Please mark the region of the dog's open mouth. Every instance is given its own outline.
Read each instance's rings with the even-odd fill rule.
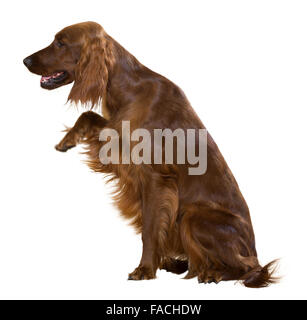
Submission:
[[[57,86],[61,84],[67,77],[67,72],[65,71],[59,71],[61,72],[56,72],[48,76],[42,76],[40,82],[42,87],[47,88]]]

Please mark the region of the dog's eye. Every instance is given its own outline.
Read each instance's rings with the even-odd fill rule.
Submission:
[[[56,46],[59,47],[63,47],[64,45],[64,43],[60,41],[56,41]]]

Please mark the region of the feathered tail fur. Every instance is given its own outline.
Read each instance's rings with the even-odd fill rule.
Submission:
[[[244,285],[247,287],[254,288],[260,288],[269,286],[270,284],[278,282],[280,278],[278,277],[273,276],[276,270],[277,266],[278,260],[274,260],[269,263],[263,267],[259,266],[254,268],[243,276],[240,280],[242,280]]]

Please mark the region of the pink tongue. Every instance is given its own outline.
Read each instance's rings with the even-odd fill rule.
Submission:
[[[42,76],[41,78],[41,82],[45,82],[52,78],[56,78],[62,74],[63,74],[63,72],[60,72],[56,73],[50,76]]]

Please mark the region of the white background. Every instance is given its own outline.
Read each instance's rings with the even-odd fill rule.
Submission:
[[[1,106],[0,129],[1,148],[0,167],[0,298],[53,299],[265,299],[306,298],[306,177],[307,39],[307,1],[156,1],[27,1],[6,1],[1,7],[1,73],[0,78]],[[141,254],[141,240],[113,208],[110,194],[111,186],[106,186],[101,175],[92,173],[82,161],[81,146],[63,154],[55,151],[54,146],[62,137],[64,125],[72,125],[82,111],[65,104],[71,85],[50,92],[39,88],[39,77],[28,72],[22,63],[24,57],[50,44],[55,33],[67,25],[88,20],[99,22],[106,31],[147,66],[172,80],[182,88],[220,148],[234,174],[249,205],[255,231],[260,262],[264,264],[275,258],[281,258],[280,274],[284,276],[280,283],[265,289],[249,289],[233,282],[205,285],[198,284],[196,279],[183,280],[178,276],[159,270],[155,281],[127,281],[127,275],[138,265]]]

